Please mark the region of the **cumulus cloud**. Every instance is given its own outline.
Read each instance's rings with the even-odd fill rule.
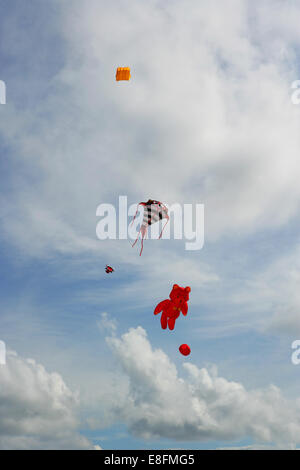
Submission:
[[[55,373],[48,373],[43,366],[30,359],[24,359],[11,351],[7,356],[6,365],[0,366],[0,449],[92,449],[93,445],[83,436],[78,432],[79,423],[76,417],[76,410],[79,403],[78,396],[68,388],[59,374]]]
[[[102,312],[101,314],[101,318],[97,323],[98,326],[101,331],[105,331],[105,330],[113,334],[114,333],[115,333],[117,326],[116,320],[115,320],[109,316],[107,312]]]
[[[271,385],[267,389],[248,390],[240,383],[230,381],[218,376],[216,370],[209,371],[205,368],[200,369],[190,362],[184,363],[185,378],[180,377],[175,365],[161,349],[153,349],[143,328],[139,327],[130,330],[120,338],[112,337],[107,340],[129,380],[129,385],[126,406],[119,407],[116,411],[120,419],[124,420],[135,435],[145,438],[166,438],[180,440],[242,439],[246,437],[255,439],[258,443],[274,443],[286,446],[299,444],[300,427],[299,410],[300,402],[293,403],[286,400],[277,386]]]

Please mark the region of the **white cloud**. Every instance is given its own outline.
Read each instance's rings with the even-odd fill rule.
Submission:
[[[110,316],[106,313],[108,312],[105,312],[101,313],[101,318],[97,323],[97,325],[101,331],[106,330],[112,334],[114,334],[116,330],[117,326],[117,324],[115,320],[109,317]]]
[[[246,446],[228,447],[222,447],[215,449],[218,450],[298,450],[300,449],[292,445],[288,446],[282,446],[284,447],[273,445],[264,445],[255,444]]]
[[[135,435],[145,438],[166,438],[178,440],[201,440],[224,439],[232,440],[250,437],[261,443],[274,443],[285,446],[299,444],[300,426],[299,411],[300,401],[290,402],[283,397],[279,388],[273,385],[261,390],[246,390],[242,384],[230,381],[218,376],[215,370],[200,369],[189,361],[183,364],[187,378],[180,378],[176,367],[161,349],[153,350],[144,329],[139,327],[130,330],[119,339],[115,337],[107,339],[129,381],[129,387],[125,405],[116,408],[117,416],[126,423]]]
[[[300,306],[299,284],[300,278],[300,247],[298,243],[292,243],[290,247],[283,238],[278,245],[281,251],[275,253],[271,260],[267,263],[263,263],[262,267],[247,276],[244,282],[237,285],[233,285],[230,296],[232,304],[236,308],[242,312],[246,312],[245,321],[245,326],[260,330],[262,332],[270,332],[280,334],[294,336],[300,333],[300,322],[299,318]]]
[[[13,104],[5,109],[6,117],[2,131],[8,145],[15,149],[26,169],[20,176],[21,183],[13,198],[8,196],[5,229],[9,238],[31,253],[46,254],[53,250],[70,253],[96,249],[95,238],[95,209],[100,202],[111,202],[120,194],[128,193],[133,203],[151,196],[167,202],[204,202],[206,206],[206,235],[211,239],[217,239],[225,234],[248,233],[264,227],[285,224],[298,210],[300,196],[298,155],[300,146],[299,115],[290,100],[290,80],[294,80],[295,57],[291,55],[270,53],[265,44],[269,42],[273,25],[281,32],[281,43],[287,50],[299,44],[299,35],[286,29],[286,18],[295,18],[300,7],[289,8],[282,3],[263,2],[262,8],[249,7],[248,1],[231,0],[225,4],[215,0],[208,4],[187,1],[184,6],[180,2],[164,3],[152,1],[142,5],[137,1],[112,4],[91,0],[88,10],[80,2],[62,3],[62,25],[66,49],[66,58],[63,68],[50,80],[53,92],[40,105],[39,112],[14,110]],[[114,79],[116,65],[125,64],[132,66],[132,82],[117,84]],[[35,174],[36,181],[33,186],[25,174]]]
[[[5,366],[0,366],[0,449],[92,449],[93,445],[83,436],[78,433],[78,421],[76,417],[76,410],[79,403],[77,395],[68,388],[59,374],[55,373],[48,373],[43,366],[30,359],[24,359],[11,351],[7,356],[7,362]]]
[[[98,242],[95,235],[97,205],[102,202],[115,202],[120,194],[128,194],[130,204],[151,196],[167,202],[204,202],[206,207],[206,240],[218,240],[224,235],[234,237],[287,223],[299,209],[299,109],[290,102],[290,83],[298,78],[296,54],[300,40],[297,20],[300,6],[283,2],[263,1],[253,8],[252,2],[232,0],[226,2],[160,2],[156,1],[109,4],[103,1],[90,0],[88,9],[76,0],[71,5],[60,1],[63,17],[59,25],[65,37],[65,62],[59,72],[47,78],[43,101],[34,107],[12,102],[2,108],[1,133],[7,148],[13,174],[13,190],[5,193],[1,212],[6,238],[26,254],[47,257],[57,254],[81,254],[80,267],[84,255],[108,255],[120,264],[130,262],[139,274],[139,282],[130,282],[122,288],[121,299],[153,303],[153,291],[159,299],[167,297],[170,278],[182,285],[194,283],[199,287],[206,283],[215,286],[219,279],[218,272],[195,260],[183,260],[175,253],[179,244],[160,241],[155,256],[150,248],[144,250],[142,262],[127,242]],[[229,418],[220,419],[220,407],[231,413],[231,407],[223,405],[222,391],[218,391],[214,410],[198,395],[198,388],[203,389],[203,374],[191,385],[193,369],[186,367],[190,380],[182,382],[168,359],[159,354],[162,364],[170,365],[169,381],[176,386],[176,394],[181,400],[186,384],[192,417],[178,406],[178,427],[172,429],[173,403],[168,404],[158,383],[153,389],[166,405],[160,421],[155,416],[155,407],[147,394],[149,418],[145,433],[169,435],[200,435],[227,435],[231,432],[261,434],[249,423],[253,410],[241,411],[244,420],[230,431]],[[274,307],[273,327],[281,330],[298,331],[298,268],[288,269],[295,253],[280,266],[273,264],[269,271],[253,278],[244,290],[225,296],[238,305],[247,305],[246,315],[236,321],[246,327],[257,325],[267,328],[265,318],[258,322],[261,311]],[[114,77],[116,65],[132,66],[132,81],[128,84],[116,84]],[[133,402],[129,408],[128,422],[135,431],[142,426],[142,409]],[[256,397],[238,384],[238,396],[269,409],[260,395]],[[15,58],[19,50],[18,22],[13,22],[9,30]],[[272,409],[264,418],[261,435],[274,434]],[[22,69],[16,69],[15,88],[17,97],[25,91]],[[127,365],[142,382],[143,376],[137,365]],[[33,25],[29,39],[34,43],[40,35]],[[285,419],[279,413],[274,419],[280,430]],[[206,371],[215,391],[220,383]],[[151,292],[145,294],[145,279],[151,281]],[[84,301],[95,295],[89,291],[86,297],[81,292],[77,295]],[[143,269],[150,259],[153,267],[145,274]],[[157,381],[163,383],[164,369],[158,373]],[[274,389],[269,389],[265,396],[273,400]],[[22,64],[26,61],[26,48],[22,48]],[[144,392],[142,385],[137,394],[142,401]],[[195,302],[197,293],[193,286],[191,299]],[[76,275],[82,279],[82,269],[75,269]],[[233,320],[229,318],[228,329],[232,332]],[[220,302],[211,290],[209,298]],[[34,82],[41,86],[42,80],[35,76]],[[97,287],[96,302],[102,294]],[[93,279],[99,272],[93,267]],[[35,88],[28,81],[26,89]],[[279,278],[273,279],[272,268]],[[291,305],[286,311],[287,299]]]

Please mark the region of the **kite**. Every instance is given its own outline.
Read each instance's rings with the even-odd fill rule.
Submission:
[[[179,348],[180,353],[185,356],[188,356],[191,352],[191,351],[190,347],[186,344],[182,344]]]
[[[161,319],[161,325],[162,329],[166,329],[168,325],[170,331],[174,329],[176,319],[178,318],[181,311],[184,316],[186,316],[188,311],[188,306],[189,294],[191,290],[190,286],[185,287],[181,287],[176,284],[174,284],[171,292],[168,299],[164,300],[157,305],[154,311],[154,316],[162,312]]]
[[[114,272],[114,269],[110,266],[106,265],[105,271],[107,272],[105,273],[110,273]]]
[[[128,67],[118,67],[116,73],[116,81],[125,80],[130,80],[131,76],[130,72],[130,68]]]
[[[144,212],[143,221],[140,228],[136,241],[132,245],[133,247],[137,243],[140,232],[142,236],[140,255],[141,256],[143,249],[143,241],[146,236],[148,227],[154,223],[160,221],[158,220],[166,219],[166,222],[160,234],[159,239],[161,238],[164,229],[169,220],[168,210],[166,206],[160,202],[155,200],[150,199],[146,202],[139,202],[138,207],[141,205],[144,207]],[[138,211],[138,208],[132,222],[134,221]]]

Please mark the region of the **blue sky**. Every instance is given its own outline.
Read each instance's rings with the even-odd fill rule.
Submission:
[[[6,81],[7,103],[0,106],[1,250],[0,338],[7,345],[7,365],[0,366],[1,404],[0,448],[91,448],[94,444],[104,449],[149,448],[203,448],[271,446],[289,448],[299,445],[299,368],[291,363],[291,343],[300,336],[299,187],[300,107],[291,103],[291,83],[299,78],[299,7],[294,1],[260,1],[259,6],[245,0],[230,0],[230,8],[215,0],[206,6],[194,1],[180,2],[113,2],[91,0],[88,6],[79,1],[27,1],[12,0],[0,8],[0,80]],[[98,240],[96,236],[96,208],[102,203],[118,204],[119,195],[128,195],[128,205],[152,198],[171,204],[205,204],[205,246],[199,251],[185,251],[184,240],[145,240],[143,255],[126,240]],[[160,300],[167,298],[173,284],[191,287],[188,316],[179,318],[174,331],[163,331],[152,310]],[[131,82],[115,83],[116,66],[131,66]],[[177,352],[180,343],[189,343],[193,352],[186,359]],[[116,270],[109,276],[103,271],[107,263]]]

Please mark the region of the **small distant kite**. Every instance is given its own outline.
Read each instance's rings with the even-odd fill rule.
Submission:
[[[106,265],[105,271],[107,272],[105,273],[110,273],[114,272],[114,269],[110,266]]]
[[[130,80],[131,76],[130,72],[130,68],[128,67],[118,67],[116,73],[116,81],[126,80],[126,81]]]
[[[179,348],[180,353],[185,356],[188,356],[191,352],[191,351],[190,347],[186,344],[182,344]]]
[[[154,311],[154,316],[162,312],[161,319],[161,325],[162,329],[166,329],[168,325],[170,331],[174,329],[176,319],[178,318],[181,311],[186,317],[188,310],[188,306],[189,294],[191,290],[190,286],[185,287],[181,287],[176,284],[174,284],[171,292],[168,299],[164,300],[157,305]]]
[[[142,235],[140,255],[141,256],[143,249],[143,241],[146,236],[148,227],[154,223],[160,221],[158,220],[166,219],[166,222],[160,234],[159,239],[161,238],[164,229],[169,220],[168,210],[166,206],[162,203],[155,200],[150,199],[146,202],[139,202],[138,207],[141,205],[144,207],[144,212],[143,221],[139,232],[136,240],[132,246],[136,244],[140,234]],[[134,221],[138,211],[138,208],[132,222]]]

